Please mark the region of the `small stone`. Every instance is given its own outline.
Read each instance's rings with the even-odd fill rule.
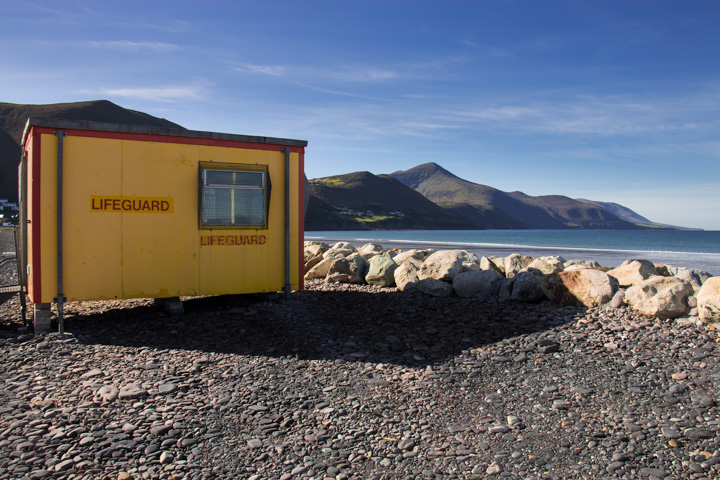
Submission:
[[[291,475],[300,475],[306,472],[307,471],[307,467],[303,466],[299,466],[297,467],[296,467],[291,471]]]
[[[263,444],[262,440],[256,438],[254,439],[248,440],[247,444],[249,448],[254,449],[262,448]]]
[[[147,395],[147,391],[143,389],[139,386],[135,384],[130,384],[120,388],[118,398],[121,400],[126,400],[137,399],[143,397]]]
[[[691,400],[693,404],[702,407],[710,407],[714,405],[714,400],[709,394],[704,391],[696,391],[691,394]]]
[[[407,438],[409,439],[404,439],[399,441],[398,446],[401,450],[411,450],[415,447],[415,442],[411,439]]]
[[[511,427],[512,427],[521,423],[521,421],[518,416],[513,415],[509,415],[508,417],[507,415],[507,424]]]
[[[172,428],[172,426],[170,425],[159,425],[151,428],[150,433],[155,436],[162,436],[169,432]]]
[[[72,468],[73,468],[75,462],[71,459],[67,459],[55,465],[54,469],[56,470],[54,471],[60,472],[68,470]]]
[[[659,478],[663,478],[667,475],[664,470],[657,468],[645,467],[640,469],[639,474],[642,477],[646,477],[653,476]]]
[[[162,383],[157,386],[157,391],[158,395],[167,395],[173,393],[178,390],[178,386],[173,383]]]
[[[137,426],[130,423],[125,423],[122,427],[122,431],[127,433],[131,433],[135,431],[138,427]]]
[[[160,456],[159,460],[161,464],[166,465],[171,463],[175,460],[172,454],[168,452],[163,452]]]
[[[97,394],[102,400],[109,402],[113,402],[118,398],[120,391],[114,386],[104,385],[98,389]]]
[[[489,475],[493,475],[498,474],[502,472],[502,468],[501,467],[497,462],[494,462],[488,466],[485,472]]]
[[[102,370],[95,368],[93,369],[92,369],[80,376],[81,381],[82,380],[102,375],[103,374]]]
[[[674,429],[670,427],[661,427],[661,432],[663,436],[669,439],[675,439],[680,438],[683,436],[681,434]]]
[[[494,425],[488,428],[488,433],[498,434],[501,433],[506,433],[510,431],[510,428],[506,425]]]

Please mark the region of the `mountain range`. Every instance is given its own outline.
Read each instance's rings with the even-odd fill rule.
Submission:
[[[374,175],[368,172],[359,172],[310,180],[311,197],[306,216],[306,230],[357,229],[609,229],[682,228],[655,223],[626,207],[613,203],[571,198],[559,195],[530,196],[520,192],[504,192],[495,188],[462,179],[435,163],[426,163],[405,171],[397,171],[388,175]]]
[[[405,171],[376,175],[369,172],[360,172],[309,180],[306,185],[306,230],[370,229],[602,229],[681,228],[655,223],[627,208],[615,203],[576,199],[558,195],[530,196],[520,192],[504,192],[489,186],[473,183],[458,177],[435,163],[427,163]],[[125,108],[105,100],[83,102],[36,105],[0,103],[0,197],[17,200],[17,168],[21,153],[20,143],[24,126],[29,116],[177,128],[184,128],[168,120]]]

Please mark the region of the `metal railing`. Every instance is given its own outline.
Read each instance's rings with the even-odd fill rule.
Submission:
[[[23,282],[25,278],[22,257],[22,243],[20,239],[20,230],[18,226],[11,227],[3,226],[0,230],[0,273],[0,298],[2,302],[6,301],[17,293],[20,301],[22,321],[27,327],[27,310],[24,285]]]

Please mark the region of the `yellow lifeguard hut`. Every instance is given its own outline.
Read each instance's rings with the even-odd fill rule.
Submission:
[[[20,179],[22,259],[27,268],[22,282],[35,308],[35,329],[49,329],[50,304],[56,303],[62,330],[62,303],[70,301],[138,298],[168,298],[184,296],[251,293],[303,289],[304,161],[306,141],[149,127],[30,117],[24,130]]]

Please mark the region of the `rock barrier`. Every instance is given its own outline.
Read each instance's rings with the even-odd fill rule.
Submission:
[[[322,279],[329,283],[347,283],[394,287],[401,291],[417,291],[436,297],[477,297],[533,303],[549,301],[555,305],[593,308],[606,305],[612,308],[629,307],[645,316],[666,319],[682,317],[695,317],[707,324],[720,323],[720,277],[714,277],[706,271],[653,263],[645,259],[628,259],[616,268],[602,266],[593,261],[567,260],[558,255],[534,258],[526,255],[514,254],[504,257],[480,257],[466,250],[386,249],[375,243],[368,243],[358,248],[347,242],[339,242],[332,245],[316,241],[307,241],[304,248],[305,280]]]

